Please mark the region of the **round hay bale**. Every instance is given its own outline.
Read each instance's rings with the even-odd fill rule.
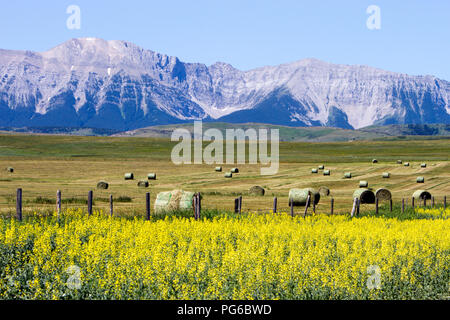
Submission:
[[[319,192],[320,196],[329,196],[330,194],[330,189],[324,186],[322,186],[319,188]]]
[[[344,178],[350,179],[351,177],[352,179],[352,173],[351,172],[348,172],[344,173]]]
[[[427,164],[426,163],[422,163],[421,166],[422,168],[426,168],[427,166]]]
[[[409,167],[410,163],[409,165],[409,162],[405,162],[403,165],[407,167]]]
[[[299,206],[306,205],[308,194],[309,196],[309,191],[305,189],[301,189],[293,188],[295,189],[290,189],[289,194],[289,205],[292,201],[294,206]]]
[[[239,173],[239,169],[237,168],[232,168],[231,171],[231,173]]]
[[[144,180],[140,181],[139,181],[137,185],[139,187],[144,188],[148,188],[149,186],[149,182],[147,181],[142,181]]]
[[[264,196],[265,192],[265,189],[259,186],[254,186],[250,188],[249,193],[252,195],[260,196]]]
[[[215,167],[215,171],[218,172],[222,172],[222,168],[220,165],[219,167]]]
[[[109,188],[109,184],[107,182],[103,181],[99,181],[97,184],[97,189],[101,189],[105,190]]]
[[[421,200],[426,199],[428,200],[432,198],[432,194],[425,190],[416,190],[413,194],[412,196],[417,200]]]
[[[323,165],[319,165],[318,168],[320,170],[322,170],[326,167]]]
[[[402,160],[397,160],[397,164],[402,164]]]
[[[424,183],[424,179],[425,180],[423,176],[419,176],[418,178],[417,176],[416,182],[419,183]]]
[[[359,181],[359,187],[362,188],[367,188],[368,186],[368,181],[367,181],[361,180],[363,181]]]
[[[156,173],[149,173],[147,177],[148,177],[148,180],[156,180]]]
[[[386,172],[385,171],[382,175],[383,178],[390,178],[390,173]]]
[[[331,172],[330,170],[324,170],[323,173],[324,176],[330,176]]]
[[[125,173],[124,178],[126,180],[134,180],[134,174],[132,173]]]
[[[318,169],[317,168],[313,168],[312,170],[311,168],[311,173],[318,173]]]
[[[359,199],[361,204],[371,204],[375,203],[375,194],[370,190],[366,188],[358,188],[360,189],[356,189],[353,194],[353,198],[357,198]]]
[[[373,159],[372,162],[373,163],[378,163],[378,160],[377,159]]]
[[[171,191],[161,192],[157,194],[157,199],[156,197],[154,208],[156,213],[162,213],[169,212],[177,210],[193,210],[193,200],[195,193],[187,191],[179,190],[173,190]]]
[[[7,167],[6,170],[7,172],[12,173],[14,172],[14,168],[12,167]]]
[[[375,193],[375,197],[380,200],[385,200],[385,201],[393,199],[392,198],[391,192],[387,189],[381,188],[378,189],[377,189]]]
[[[224,177],[227,178],[232,178],[232,173],[230,172],[226,172],[228,173],[225,173]]]

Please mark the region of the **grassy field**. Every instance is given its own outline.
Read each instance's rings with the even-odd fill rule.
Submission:
[[[421,188],[429,190],[440,203],[444,195],[450,196],[450,140],[369,141],[324,143],[284,142],[280,144],[280,168],[278,174],[271,176],[260,176],[260,165],[238,165],[241,172],[226,180],[222,174],[214,171],[215,165],[174,165],[170,160],[171,149],[176,143],[160,138],[135,138],[91,137],[3,134],[0,139],[0,210],[4,215],[15,211],[15,190],[19,187],[23,188],[25,213],[32,210],[53,210],[56,191],[60,189],[64,198],[63,208],[83,206],[89,190],[94,190],[95,209],[108,211],[107,197],[111,194],[117,199],[122,195],[124,202],[115,202],[116,214],[131,214],[142,215],[145,207],[145,192],[151,192],[152,208],[157,193],[177,188],[193,191],[200,191],[204,196],[202,207],[206,209],[233,210],[234,198],[243,194],[243,211],[269,211],[272,207],[273,196],[277,196],[281,210],[287,210],[289,189],[300,187],[315,187],[326,186],[331,189],[331,194],[335,201],[336,212],[348,212],[351,208],[353,191],[358,187],[359,180],[368,180],[371,188],[385,187],[391,190],[396,204],[403,198],[410,198],[414,190]],[[156,172],[158,180],[150,182],[149,189],[137,188],[137,181],[145,178],[149,172]],[[250,186],[259,185],[267,189],[264,197],[251,196],[247,194]],[[311,168],[323,163],[332,175],[311,174]],[[330,197],[321,198],[318,208],[319,212],[329,212]],[[110,182],[110,189],[105,191],[95,190],[96,184],[100,179]],[[127,172],[134,172],[136,181],[125,181],[122,176]],[[395,163],[398,159],[411,162],[409,168]],[[416,176],[425,176],[425,184],[416,184]],[[353,172],[353,179],[343,179],[344,172]],[[381,177],[383,172],[391,172],[391,179],[385,179]],[[15,173],[7,173],[5,167],[14,167]],[[419,167],[422,162],[427,162],[427,168]],[[371,164],[373,158],[378,159],[379,163]],[[224,165],[224,172],[233,166]],[[367,205],[363,209],[370,210],[374,207]]]

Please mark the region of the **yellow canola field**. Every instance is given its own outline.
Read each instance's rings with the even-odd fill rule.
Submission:
[[[200,221],[174,217],[151,221],[139,219],[112,218],[98,212],[89,218],[78,209],[65,212],[60,222],[54,217],[35,217],[23,223],[8,219],[0,220],[0,299],[274,299],[449,299],[450,233],[449,209],[430,209],[424,212],[436,217],[432,219],[397,220],[392,218],[315,215],[306,217],[291,217],[287,214],[251,214],[237,218],[224,216]]]

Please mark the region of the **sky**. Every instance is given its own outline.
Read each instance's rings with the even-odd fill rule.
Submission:
[[[315,58],[334,63],[345,64],[361,64],[413,75],[433,75],[450,81],[450,0],[399,0],[393,1],[369,0],[315,1],[285,0],[228,0],[224,1],[212,0],[169,1],[137,0],[118,1],[106,0],[66,0],[12,1],[0,0],[0,48],[22,50],[45,51],[72,38],[95,37],[110,40],[127,40],[147,49],[178,57],[185,62],[198,62],[210,65],[218,61],[229,63],[242,71],[269,65],[276,65],[306,58]],[[77,5],[80,9],[80,29],[68,29],[67,21],[71,15],[66,12],[69,5]],[[367,8],[372,5],[379,7],[379,29],[368,29],[367,20],[374,21],[373,12],[367,13]]]

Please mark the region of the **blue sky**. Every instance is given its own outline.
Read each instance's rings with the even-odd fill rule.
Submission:
[[[2,1],[0,12],[0,48],[45,51],[71,38],[80,37],[93,37],[131,41],[144,48],[175,56],[186,62],[200,62],[210,65],[217,61],[227,62],[242,70],[246,70],[267,65],[274,65],[311,57],[335,63],[368,65],[388,70],[412,74],[431,74],[450,81],[450,0],[398,0],[394,1],[364,0],[322,1],[276,0],[244,0],[138,1],[75,0],[65,1],[44,0],[34,1]],[[369,30],[366,26],[367,15],[366,8],[372,4],[381,7],[381,30]],[[70,30],[66,27],[67,7],[73,4],[81,8],[81,30]]]

